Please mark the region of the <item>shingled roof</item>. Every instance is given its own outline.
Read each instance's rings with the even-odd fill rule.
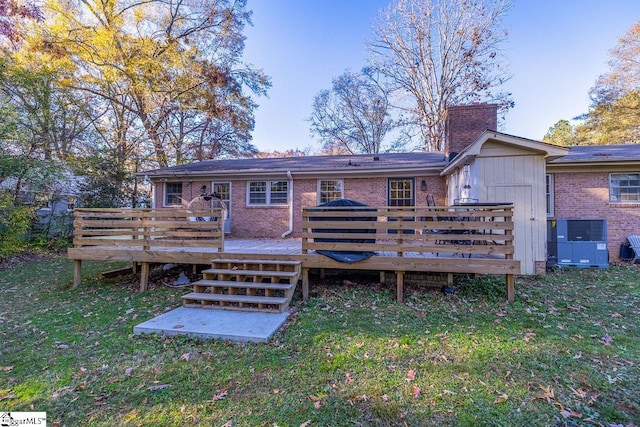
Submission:
[[[298,176],[318,177],[331,176],[341,176],[364,177],[380,175],[417,174],[440,174],[449,164],[443,152],[413,152],[411,153],[386,153],[361,155],[311,156],[214,160],[197,162],[139,173],[152,179],[179,179],[204,177],[209,178],[219,177],[227,179],[248,177],[283,177],[289,172]],[[602,167],[609,165],[640,164],[640,144],[621,144],[619,145],[587,146],[568,147],[568,154],[548,161],[550,167],[556,167],[576,165],[598,165]],[[504,139],[511,136],[494,132]],[[540,144],[545,145],[538,141],[530,141]]]
[[[191,163],[183,165],[153,170],[142,173],[150,178],[175,177],[189,177],[222,175],[226,176],[273,175],[289,172],[306,175],[323,175],[337,173],[348,175],[384,173],[391,171],[410,171],[419,169],[425,171],[432,170],[434,174],[439,172],[446,163],[445,154],[438,152],[415,152],[413,153],[383,153],[372,155],[306,156],[278,158],[261,158],[214,160]]]
[[[578,146],[570,147],[569,154],[549,162],[549,165],[577,163],[592,163],[615,162],[640,162],[640,144],[621,144],[617,145]]]

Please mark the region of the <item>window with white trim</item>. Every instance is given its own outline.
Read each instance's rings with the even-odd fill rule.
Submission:
[[[554,215],[554,174],[546,174],[545,180],[547,185],[545,185],[546,189],[545,193],[546,195],[546,214],[549,218]]]
[[[164,184],[164,206],[178,206],[182,205],[182,182],[169,182]]]
[[[284,205],[288,204],[288,181],[249,181],[247,189],[247,204],[255,206],[268,205]]]
[[[610,174],[610,203],[640,203],[640,173],[625,173],[613,174]]]
[[[318,196],[318,204],[321,204],[344,198],[343,181],[341,180],[318,180],[318,188],[317,192]]]

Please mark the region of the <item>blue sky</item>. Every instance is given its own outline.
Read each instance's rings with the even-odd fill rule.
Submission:
[[[274,81],[268,98],[259,98],[253,142],[262,151],[284,150],[294,148],[318,150],[320,146],[309,136],[309,124],[306,120],[310,115],[313,98],[320,90],[330,88],[331,80],[347,69],[358,70],[366,63],[365,41],[372,36],[372,24],[379,10],[390,4],[385,0],[248,0],[248,8],[253,11],[253,26],[246,29],[245,61],[263,69]],[[540,140],[551,125],[560,119],[570,119],[587,111],[589,104],[588,92],[598,75],[606,71],[609,51],[632,24],[640,20],[640,0],[514,0],[514,5],[504,22],[510,34],[504,48],[512,78],[503,88],[513,94],[515,107],[507,114],[500,130],[515,135]]]

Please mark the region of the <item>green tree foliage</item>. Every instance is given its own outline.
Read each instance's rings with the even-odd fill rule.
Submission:
[[[95,155],[81,159],[75,164],[76,168],[86,170],[85,179],[79,186],[78,202],[81,206],[88,207],[112,208],[130,205],[137,207],[135,202],[137,195],[133,193],[133,182],[134,177],[120,164],[113,160],[113,157],[107,154],[96,153]]]
[[[591,91],[592,104],[590,110],[584,117],[585,121],[577,130],[579,140],[581,144],[609,144],[640,143],[640,21],[631,27],[624,36],[619,39],[616,47],[611,50],[611,58],[609,62],[609,71],[599,77]]]
[[[311,133],[319,138],[324,152],[353,154],[362,153],[378,153],[384,148],[382,144],[388,133],[398,126],[398,122],[393,120],[389,112],[390,104],[387,90],[378,83],[369,70],[358,73],[347,71],[333,80],[331,90],[321,90],[314,98],[312,114],[309,119],[311,126]]]
[[[265,94],[271,82],[263,72],[241,61],[244,44],[243,29],[251,21],[245,0],[206,0],[129,2],[125,0],[47,0],[34,9],[26,1],[0,0],[0,109],[7,120],[0,123],[0,141],[13,155],[34,161],[63,162],[65,168],[84,176],[85,202],[102,207],[106,203],[136,205],[138,184],[133,175],[140,170],[212,158],[253,156],[258,152],[251,142],[256,104],[253,97]]]
[[[240,151],[254,153],[255,149],[249,142],[254,124],[253,113],[256,105],[249,94],[264,94],[271,83],[264,73],[240,62],[244,44],[243,28],[250,20],[250,12],[245,11],[245,0],[220,0],[167,2],[159,0],[134,3],[119,0],[103,1],[86,0],[82,1],[60,0],[48,2],[49,26],[40,35],[42,45],[52,54],[58,54],[71,59],[75,67],[69,85],[94,97],[103,112],[104,129],[114,129],[121,134],[134,134],[139,141],[148,141],[150,146],[137,148],[138,155],[148,158],[161,167],[198,158],[210,158]],[[121,120],[116,128],[108,125],[115,120]]]
[[[423,149],[427,151],[443,150],[446,107],[454,105],[477,102],[490,102],[499,104],[503,112],[513,104],[508,93],[499,92],[500,86],[510,77],[505,68],[501,47],[508,34],[500,23],[512,4],[509,0],[484,1],[472,0],[397,0],[380,15],[374,27],[374,39],[369,43],[372,65],[386,77],[397,95],[395,105],[404,110],[419,130]]]
[[[65,162],[77,152],[76,147],[84,142],[90,122],[85,103],[79,93],[59,84],[61,73],[52,66],[42,66],[37,63],[42,59],[42,55],[6,55],[0,61],[0,99],[12,108],[13,132],[4,134],[5,143],[10,145],[18,152],[47,160],[56,159]]]
[[[578,139],[575,127],[567,120],[561,119],[552,126],[543,137],[543,141],[558,145],[567,146],[578,145]]]

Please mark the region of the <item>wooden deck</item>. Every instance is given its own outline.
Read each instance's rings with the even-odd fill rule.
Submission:
[[[217,209],[194,212],[181,209],[95,210],[78,209],[75,214],[74,247],[69,249],[68,258],[74,260],[74,286],[81,282],[81,260],[119,260],[130,261],[141,264],[141,291],[146,290],[150,263],[212,264],[215,259],[264,260],[302,261],[302,288],[304,300],[309,296],[309,268],[326,269],[387,271],[396,273],[398,302],[403,300],[404,272],[476,273],[505,275],[507,300],[514,301],[514,276],[520,273],[520,262],[514,259],[512,206],[443,207],[428,207],[304,208],[301,239],[225,239],[220,222],[221,212]],[[322,251],[369,251],[375,253],[372,257],[355,263],[339,262],[317,252]],[[211,221],[195,221],[193,217],[206,217]]]

